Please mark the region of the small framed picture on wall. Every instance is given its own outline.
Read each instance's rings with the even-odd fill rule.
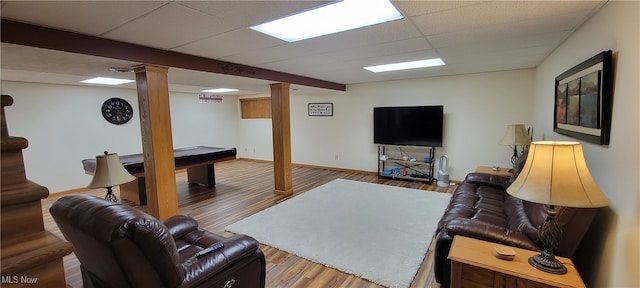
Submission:
[[[308,116],[333,116],[333,103],[308,103]]]

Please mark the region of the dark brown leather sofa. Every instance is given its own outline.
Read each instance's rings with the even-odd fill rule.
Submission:
[[[199,229],[196,220],[183,215],[175,216],[161,222],[151,216],[133,208],[88,195],[75,195],[60,198],[50,207],[50,212],[66,239],[72,243],[74,252],[80,262],[84,287],[226,287],[265,287],[265,259],[255,239],[245,235],[237,235],[227,238]],[[195,256],[197,252],[218,242],[224,243],[224,247],[199,258]]]
[[[536,251],[542,251],[542,246],[537,229],[547,216],[548,205],[533,203],[521,200],[510,195],[506,192],[507,188],[517,177],[525,162],[527,152],[516,161],[512,170],[513,176],[509,177],[478,173],[470,173],[455,191],[445,212],[438,225],[435,238],[434,267],[436,281],[446,288],[450,286],[450,262],[447,258],[454,235],[459,235]],[[587,209],[556,207],[558,224],[563,228],[563,235],[555,251],[555,255],[571,258],[595,216],[597,209],[593,208]]]

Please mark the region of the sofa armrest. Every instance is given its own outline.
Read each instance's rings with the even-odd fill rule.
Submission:
[[[452,237],[456,235],[479,239],[500,244],[536,251],[542,250],[524,234],[519,232],[507,229],[507,228],[471,219],[455,219],[445,223],[444,230],[446,234]]]
[[[509,185],[510,177],[505,176],[482,173],[474,172],[467,174],[465,178],[465,182],[480,185],[491,186],[503,189],[506,189]]]
[[[188,286],[190,287],[208,279],[217,273],[249,256],[258,253],[262,255],[259,249],[259,244],[254,238],[242,234],[238,234],[220,241],[224,247],[198,258],[195,255],[186,259],[181,264],[182,268],[186,273],[182,286]]]
[[[178,239],[189,233],[198,229],[198,223],[192,218],[188,216],[184,215],[175,215],[163,221],[163,223],[168,229],[174,239]]]

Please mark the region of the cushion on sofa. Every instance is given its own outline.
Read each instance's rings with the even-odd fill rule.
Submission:
[[[512,174],[509,180],[509,182],[507,186],[514,182],[516,178],[517,178],[524,167],[524,165],[526,162],[528,151],[524,151],[523,154],[518,157],[514,163],[512,168],[511,171]]]
[[[525,207],[530,207],[529,212],[534,212],[534,207],[542,211],[546,211],[545,207],[540,207],[541,204],[529,203],[507,194],[508,196],[504,207],[510,207],[510,209],[505,209],[505,213],[508,214],[509,223],[507,227],[511,230],[523,233],[533,241],[536,245],[541,246],[542,242],[540,240],[537,227],[543,222],[537,223],[532,223]],[[540,214],[539,211],[534,214]],[[525,205],[525,203],[530,204],[532,205]]]

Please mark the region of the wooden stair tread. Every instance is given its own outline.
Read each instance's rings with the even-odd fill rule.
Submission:
[[[0,191],[2,196],[0,199],[1,206],[5,206],[12,205],[34,201],[39,201],[48,197],[50,191],[45,187],[26,179],[26,182],[17,183],[17,184],[2,185],[2,191]]]
[[[1,242],[2,251],[1,262],[1,267],[2,275],[18,275],[20,271],[24,271],[32,268],[61,258],[71,253],[73,249],[71,244],[61,239],[55,235],[47,231],[12,237],[7,239],[3,238]]]
[[[0,102],[2,107],[9,106],[11,106],[13,103],[14,102],[12,97],[8,95],[1,95]]]
[[[0,148],[2,152],[13,151],[18,150],[20,151],[27,148],[28,146],[28,141],[27,139],[22,137],[18,137],[8,136],[9,137],[4,137],[0,138]]]
[[[70,254],[73,249],[72,245],[44,229],[41,201],[49,195],[49,190],[45,187],[30,181],[26,177],[22,150],[28,147],[29,142],[26,138],[10,136],[8,131],[5,107],[13,104],[13,98],[8,95],[1,95],[0,132],[0,148],[2,159],[0,166],[2,182],[0,186],[1,223],[0,258],[0,267],[4,284],[13,284],[12,279],[18,275],[27,276],[31,279],[36,279],[37,283],[34,287],[66,287],[63,262],[63,257]],[[10,286],[25,287],[21,283]],[[4,279],[9,275],[14,275],[10,278]],[[7,279],[10,283],[4,283]]]

